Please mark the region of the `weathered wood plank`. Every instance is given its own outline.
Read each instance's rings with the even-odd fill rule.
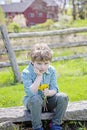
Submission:
[[[9,38],[15,38],[28,37],[34,37],[47,36],[60,35],[64,35],[68,34],[77,33],[87,32],[87,27],[83,27],[81,28],[71,28],[59,30],[56,30],[52,31],[54,30],[50,31],[38,32],[32,32],[18,33],[11,33],[9,34]]]
[[[69,48],[74,47],[87,46],[87,41],[80,41],[78,42],[69,42],[65,43],[67,42],[63,43],[57,43],[47,44],[51,47],[50,48],[54,49],[55,48]],[[13,47],[13,50],[16,51],[26,51],[31,49],[31,48],[30,44],[29,46],[22,45],[24,46],[17,46]],[[0,55],[3,55],[7,53],[6,50],[7,49],[3,49],[1,50],[0,51]]]
[[[0,68],[9,67],[11,67],[11,63],[9,62],[0,62]],[[24,61],[22,62],[18,62],[18,66],[19,64],[20,66],[23,65],[28,65],[29,63],[29,61]]]
[[[52,59],[52,62],[60,61],[65,60],[71,60],[81,58],[87,57],[87,54],[74,54],[76,55],[66,56],[60,56]],[[10,67],[11,66],[10,62],[0,62],[0,68],[6,67]],[[21,61],[17,63],[19,64],[17,65],[21,65],[19,66],[24,65],[28,65],[29,63],[29,61]]]
[[[17,65],[15,53],[14,52],[10,42],[6,28],[3,24],[2,26],[0,26],[2,36],[6,50],[8,54],[9,59],[12,67],[15,79],[17,82],[21,82],[21,76],[18,65]]]
[[[67,60],[71,60],[81,58],[87,57],[87,54],[85,53],[83,54],[76,54],[69,56],[59,56],[55,58],[53,58],[52,62],[53,60],[53,62],[58,61]]]
[[[17,122],[31,121],[31,117],[30,113],[26,110],[24,106],[20,106],[20,107],[4,108],[0,108],[0,122],[8,121]],[[70,120],[87,121],[87,101],[78,101],[80,102],[75,102],[69,103],[65,114],[63,120],[65,121]],[[42,120],[51,120],[53,116],[55,113],[51,113],[45,112],[47,113],[42,113]]]

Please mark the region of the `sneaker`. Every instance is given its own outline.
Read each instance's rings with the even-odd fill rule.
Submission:
[[[62,130],[62,127],[59,125],[55,125],[57,124],[50,123],[50,130]]]

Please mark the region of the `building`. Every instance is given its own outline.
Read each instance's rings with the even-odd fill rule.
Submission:
[[[58,6],[56,2],[54,1],[56,0],[21,0],[21,2],[17,3],[6,4],[2,5],[1,6],[6,15],[6,17],[8,17],[12,20],[13,20],[15,16],[20,15],[24,15],[25,20],[26,22],[26,26],[37,25],[35,24],[43,23],[48,19],[52,19],[53,21],[57,21],[58,19]],[[20,20],[22,20],[21,18]]]

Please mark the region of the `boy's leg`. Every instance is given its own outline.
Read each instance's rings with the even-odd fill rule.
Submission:
[[[41,129],[42,130],[42,125],[41,118],[42,106],[42,102],[43,102],[41,97],[38,95],[34,95],[36,96],[31,97],[29,101],[28,102],[27,106],[28,110],[30,110],[32,121],[32,126],[34,130],[36,129],[37,130]]]
[[[55,115],[52,120],[52,123],[58,125],[62,124],[62,119],[65,113],[68,103],[68,98],[66,94],[62,93],[57,93],[55,96],[51,97],[48,98],[48,101],[47,105],[48,111],[52,111],[55,107]]]

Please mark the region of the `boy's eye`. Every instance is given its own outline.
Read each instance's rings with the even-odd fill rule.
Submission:
[[[38,65],[42,65],[42,64],[46,65],[50,63],[47,62],[43,62],[45,63],[37,63]]]
[[[48,63],[45,63],[46,66]]]
[[[43,63],[38,63],[40,65]]]

